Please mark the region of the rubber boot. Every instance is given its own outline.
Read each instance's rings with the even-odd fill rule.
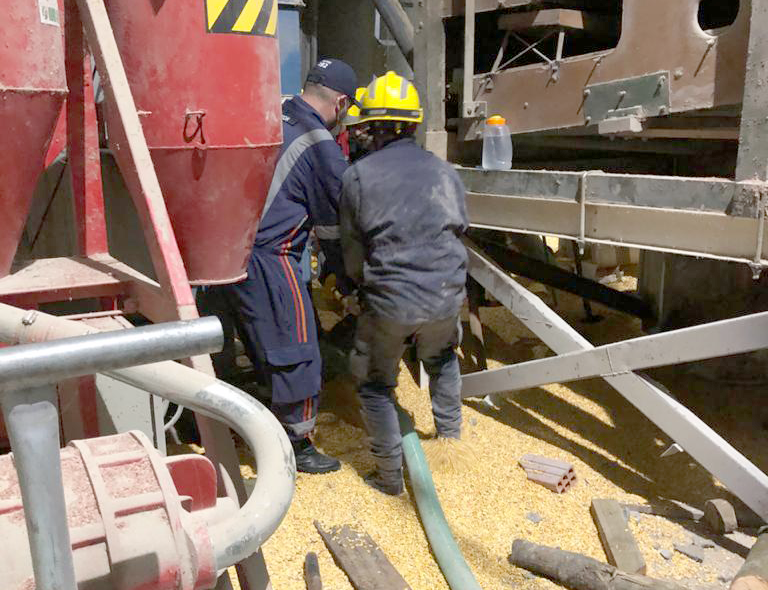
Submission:
[[[396,470],[376,470],[364,477],[365,483],[377,490],[388,495],[397,496],[404,492],[403,471],[401,468]]]
[[[341,467],[341,463],[336,459],[319,452],[309,439],[305,438],[300,441],[292,441],[292,444],[295,456],[297,471],[305,473],[316,474],[328,473],[338,471]]]

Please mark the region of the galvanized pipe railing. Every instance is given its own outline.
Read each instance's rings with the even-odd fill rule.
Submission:
[[[132,365],[190,356],[220,350],[223,344],[223,331],[217,318],[172,323],[33,344],[25,344],[0,350],[0,398],[12,448],[23,503],[36,587],[40,590],[76,590],[76,579],[66,514],[66,505],[60,461],[60,443],[54,384],[58,381]]]
[[[13,452],[23,504],[36,588],[40,590],[76,590],[76,581],[67,518],[61,465],[58,414],[55,401],[56,393],[53,385],[24,391],[5,392],[0,398],[6,425]]]
[[[0,392],[41,386],[80,376],[171,359],[185,358],[222,349],[223,343],[223,332],[219,320],[213,316],[201,319],[166,323],[126,330],[112,331],[33,344],[26,344],[0,350]]]
[[[210,532],[217,568],[220,570],[240,562],[258,550],[262,544],[278,527],[288,510],[295,489],[295,462],[291,445],[281,425],[265,407],[248,395],[208,375],[175,362],[170,361],[103,371],[109,376],[223,422],[242,436],[253,452],[258,466],[258,480],[248,499],[235,516],[215,525]],[[0,341],[18,344],[87,334],[99,331],[84,324],[37,312],[29,312],[0,303]]]

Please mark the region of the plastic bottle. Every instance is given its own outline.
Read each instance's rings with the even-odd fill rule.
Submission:
[[[511,166],[513,152],[511,138],[509,129],[504,118],[498,115],[494,115],[487,120],[484,128],[483,139],[482,166],[485,170],[509,170]]]

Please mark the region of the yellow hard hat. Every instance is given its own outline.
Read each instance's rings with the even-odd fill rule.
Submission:
[[[359,123],[374,121],[395,121],[417,123],[423,122],[423,115],[417,90],[411,82],[392,71],[388,71],[385,75],[375,78],[367,88],[365,93],[360,101],[361,105]]]
[[[349,108],[343,122],[345,126],[351,126],[359,123],[360,115],[360,107],[353,103]],[[366,87],[360,87],[356,89],[355,96],[355,100],[359,105],[366,91]]]

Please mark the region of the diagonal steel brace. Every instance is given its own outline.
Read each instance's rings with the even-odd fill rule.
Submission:
[[[768,477],[713,430],[683,405],[645,379],[630,372],[605,377],[606,381],[740,499],[763,519],[768,521]],[[470,240],[465,240],[469,255],[468,273],[556,353],[561,354],[594,349],[592,345],[539,298],[520,285],[490,260]]]
[[[768,347],[768,311],[735,318],[718,321],[650,336],[646,336],[575,352],[470,374],[463,378],[462,397],[478,397],[497,392],[531,388],[550,383],[561,383],[599,376],[606,377],[643,369],[689,362],[756,351]]]

